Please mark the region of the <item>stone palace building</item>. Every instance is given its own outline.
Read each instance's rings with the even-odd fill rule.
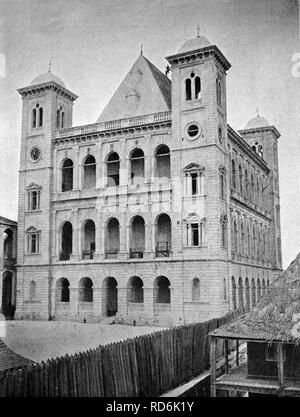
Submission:
[[[95,321],[109,316],[120,322],[143,324],[177,325],[221,316],[233,309],[254,304],[281,270],[280,210],[279,199],[277,141],[280,135],[275,127],[258,115],[249,121],[245,128],[236,133],[227,123],[226,74],[231,66],[217,46],[212,45],[203,35],[185,42],[177,53],[167,57],[166,76],[145,58],[142,52],[95,123],[72,127],[73,103],[78,97],[66,87],[63,81],[50,71],[37,77],[27,86],[18,90],[22,98],[22,132],[20,161],[17,269],[16,318]]]

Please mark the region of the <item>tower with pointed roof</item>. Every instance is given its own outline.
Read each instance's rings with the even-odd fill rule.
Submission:
[[[17,301],[16,317],[23,318],[92,321],[112,320],[123,323],[156,324],[167,326],[207,320],[243,306],[253,306],[280,270],[280,220],[275,208],[279,206],[277,147],[278,131],[259,116],[238,133],[227,124],[226,73],[231,66],[218,47],[199,34],[196,38],[186,41],[177,53],[167,57],[171,80],[141,53],[94,124],[82,126],[72,126],[72,106],[76,97],[51,70],[35,78],[29,86],[19,90],[23,101],[19,207]]]

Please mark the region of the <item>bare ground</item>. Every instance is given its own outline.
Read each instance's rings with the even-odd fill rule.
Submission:
[[[51,322],[31,321],[5,321],[5,335],[1,332],[0,336],[5,336],[3,339],[7,346],[17,353],[36,362],[45,361],[50,358],[65,355],[66,353],[73,354],[103,345],[154,332],[163,329],[154,327],[122,325],[116,324],[111,325],[107,324],[68,322],[56,321]]]

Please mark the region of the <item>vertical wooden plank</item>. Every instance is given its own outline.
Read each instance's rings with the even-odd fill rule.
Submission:
[[[279,396],[283,396],[284,394],[284,365],[283,348],[283,344],[281,343],[277,343],[277,356],[278,374],[279,394]]]
[[[210,336],[210,358],[211,378],[211,397],[216,397],[216,338]]]
[[[238,368],[239,364],[239,340],[236,340],[236,365]]]
[[[225,373],[228,373],[229,368],[228,359],[229,352],[228,345],[228,339],[225,339],[224,342],[224,348],[225,364]]]

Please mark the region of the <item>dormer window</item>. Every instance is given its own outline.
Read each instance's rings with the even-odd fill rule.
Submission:
[[[195,76],[195,72],[191,72],[190,77],[185,80],[185,92],[186,100],[188,101],[194,99],[200,99],[201,97],[201,80],[199,76]]]
[[[38,102],[32,110],[31,123],[31,127],[33,128],[42,127],[43,125],[43,108],[41,107],[40,106]]]

